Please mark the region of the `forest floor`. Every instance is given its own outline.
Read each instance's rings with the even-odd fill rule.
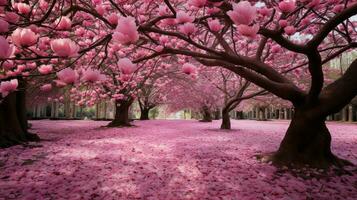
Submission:
[[[219,131],[219,121],[204,123],[191,120],[168,120],[134,121],[135,126],[128,128],[108,128],[100,127],[109,122],[87,121],[57,121],[42,120],[31,122],[33,126],[32,131],[38,133],[44,141],[28,146],[17,146],[6,149],[0,149],[0,199],[130,199],[200,199],[279,200],[300,200],[314,199],[318,200],[357,199],[357,171],[351,167],[347,169],[351,173],[338,176],[332,171],[326,174],[315,171],[304,172],[304,177],[296,177],[291,173],[257,161],[253,155],[276,150],[288,125],[288,121],[269,121],[263,122],[243,120],[232,120],[233,131]],[[332,148],[334,153],[357,164],[357,125],[345,123],[328,123],[332,136]]]

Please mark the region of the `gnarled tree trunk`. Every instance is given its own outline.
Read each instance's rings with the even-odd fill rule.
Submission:
[[[28,132],[28,127],[26,106],[25,91],[25,84],[23,80],[19,80],[19,91],[13,92],[6,96],[0,104],[0,148],[4,148],[10,146],[24,143],[30,141],[39,141],[39,137],[36,135]]]
[[[115,117],[113,121],[108,124],[108,127],[120,127],[131,126],[129,116],[129,109],[133,102],[133,100],[120,100],[116,102],[116,106]]]
[[[275,164],[282,165],[288,165],[303,166],[307,164],[312,167],[318,167],[323,168],[327,167],[331,165],[342,165],[342,161],[332,154],[330,146],[331,146],[331,136],[329,131],[325,123],[325,118],[309,118],[309,112],[307,111],[297,109],[294,115],[290,125],[283,140],[280,145],[278,151],[273,155],[272,159]]]

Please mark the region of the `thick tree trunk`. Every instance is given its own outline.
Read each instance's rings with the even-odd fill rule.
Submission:
[[[227,130],[231,129],[231,122],[230,120],[229,111],[228,111],[224,109],[223,108],[222,114],[222,118],[221,129],[227,129]]]
[[[150,109],[146,108],[142,108],[144,109],[141,109],[140,120],[149,120],[149,113]]]
[[[133,126],[130,124],[129,113],[129,109],[133,101],[131,100],[127,101],[122,101],[116,102],[116,108],[115,117],[113,121],[108,124],[108,127],[122,127]]]
[[[202,113],[203,117],[201,121],[200,119],[200,122],[212,122],[212,118],[211,113],[209,109],[210,108],[204,107],[203,106]]]
[[[275,164],[280,166],[303,167],[308,164],[311,167],[326,168],[332,165],[338,166],[342,166],[348,163],[348,162],[338,158],[331,152],[331,135],[325,123],[325,118],[318,118],[314,119],[310,117],[309,112],[300,110],[296,110],[290,125],[282,142],[277,152],[269,156],[265,157],[266,161],[270,160]]]
[[[19,91],[11,93],[0,103],[0,148],[4,148],[10,146],[24,143],[30,141],[37,141],[40,139],[37,135],[29,133],[27,129],[28,129],[28,125],[26,113],[25,91],[19,90]],[[23,86],[21,81],[19,87]]]

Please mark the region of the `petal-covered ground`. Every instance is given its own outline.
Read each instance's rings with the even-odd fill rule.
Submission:
[[[229,199],[298,200],[315,199],[319,200],[344,199],[357,199],[357,174],[353,173],[340,176],[332,175],[320,178],[308,178],[311,174],[305,173],[306,178],[297,178],[289,173],[285,173],[268,164],[260,163],[254,159],[254,155],[276,150],[288,125],[288,121],[273,121],[263,122],[242,120],[232,122],[234,131],[219,131],[219,120],[212,123],[201,123],[196,121],[160,120],[133,122],[137,127],[125,128],[100,128],[108,122],[82,121],[44,121],[33,121],[33,132],[37,132],[45,141],[30,147],[17,146],[0,150],[0,199],[149,199]],[[357,164],[357,124],[328,123],[332,133],[334,153]]]

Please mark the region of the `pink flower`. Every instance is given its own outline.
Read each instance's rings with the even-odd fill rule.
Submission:
[[[281,51],[281,47],[279,45],[275,45],[271,47],[271,52],[273,53],[277,53]]]
[[[132,74],[136,69],[136,65],[131,62],[128,58],[123,58],[119,60],[118,63],[119,70],[124,74]]]
[[[65,17],[67,16],[63,16],[61,17],[55,21],[54,25],[57,31],[58,30],[67,30],[71,29],[72,23],[70,19],[71,18]]]
[[[257,12],[256,7],[252,6],[248,1],[242,1],[237,4],[233,4],[233,11],[228,11],[227,14],[236,25],[244,24],[247,25],[251,24],[256,18],[257,16]]]
[[[52,41],[51,40],[50,46],[51,44],[51,48],[58,56],[63,57],[72,57],[77,55],[79,50],[79,46],[71,40],[69,39],[56,39]]]
[[[31,29],[27,29],[17,28],[12,34],[12,39],[13,43],[17,45],[18,46],[30,46],[34,45],[37,41],[38,37]]]
[[[2,19],[0,19],[0,33],[5,33],[9,31],[9,26],[8,22]]]
[[[52,65],[43,65],[39,67],[38,70],[40,73],[45,75],[51,73],[53,69]]]
[[[169,11],[168,12],[167,6],[161,5],[158,7],[158,12],[160,16],[168,15]]]
[[[15,14],[17,13],[11,12],[6,12],[5,16],[5,20],[11,23],[17,23],[17,22],[19,19],[19,15]]]
[[[188,5],[200,8],[201,7],[205,6],[207,2],[205,1],[207,0],[189,0],[188,3]]]
[[[258,10],[258,13],[265,17],[266,16],[268,16],[269,15],[271,10],[265,7],[261,8]]]
[[[196,72],[196,67],[190,63],[185,63],[184,65],[183,63],[182,72],[188,75],[190,75]]]
[[[194,21],[194,17],[193,17],[186,13],[182,11],[178,11],[176,14],[176,23],[180,24],[183,23],[192,22]]]
[[[279,24],[282,28],[286,28],[284,27],[288,26],[288,21],[286,20],[281,20],[280,19]]]
[[[159,37],[159,40],[162,45],[164,45],[169,42],[169,40],[168,36],[163,35]]]
[[[48,92],[52,90],[52,85],[50,84],[46,84],[42,86],[41,85],[40,90],[44,92]]]
[[[22,3],[17,3],[16,7],[20,14],[28,14],[31,10],[30,6],[28,4]]]
[[[11,92],[15,91],[17,89],[18,85],[18,80],[16,79],[14,79],[10,81],[4,81],[0,83],[0,93],[1,93],[3,98],[4,98]]]
[[[294,26],[288,26],[284,28],[284,30],[287,35],[291,35],[295,34],[296,30]]]
[[[4,37],[0,36],[0,59],[6,59],[12,56],[15,50],[15,48],[9,44],[7,40]]]
[[[221,30],[222,26],[219,21],[218,19],[214,19],[216,20],[212,20],[208,21],[208,25],[211,31],[215,32],[219,32],[217,31]]]
[[[155,51],[160,52],[164,49],[164,46],[160,45],[155,47]]]
[[[113,13],[112,13],[108,16],[107,20],[108,20],[110,24],[115,25],[119,24],[118,23],[118,20],[119,18],[117,14]]]
[[[96,70],[88,69],[84,71],[81,80],[87,82],[91,82],[95,83],[93,82],[104,81],[106,79],[105,75],[101,74],[99,70]]]
[[[8,1],[7,3],[8,0],[0,0],[0,6],[4,6],[7,5]]]
[[[59,79],[59,81],[65,84],[72,84],[76,82],[78,78],[78,75],[76,71],[70,68],[66,68],[64,69],[59,72],[57,72],[57,76]]]
[[[196,28],[194,24],[190,22],[189,22],[187,23],[186,23],[182,25],[179,26],[179,31],[185,34],[185,35],[189,35],[193,34],[196,30]]]
[[[238,32],[242,35],[250,38],[255,38],[259,30],[259,25],[255,24],[257,25],[249,26],[242,24],[237,27]]]
[[[118,23],[113,35],[113,39],[117,41],[122,44],[127,44],[134,43],[139,39],[139,35],[137,29],[136,22],[135,24],[135,19],[132,17],[121,17],[120,19],[119,17]]]
[[[294,11],[296,7],[295,2],[296,1],[289,0],[285,0],[279,3],[279,9],[284,13],[289,13]]]

